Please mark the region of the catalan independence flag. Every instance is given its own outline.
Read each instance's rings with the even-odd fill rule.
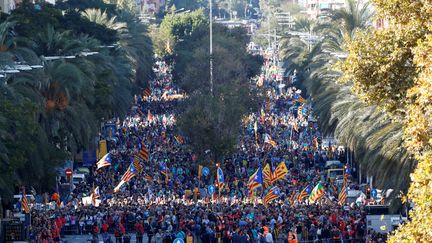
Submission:
[[[143,92],[144,97],[149,97],[151,95],[151,91],[150,88],[146,88]]]
[[[301,96],[299,96],[297,101],[300,103],[304,103],[307,101]]]
[[[276,199],[280,197],[280,191],[278,187],[274,187],[270,189],[264,198],[264,203],[267,204]]]
[[[167,162],[162,162],[160,163],[160,167],[161,175],[162,173],[165,177],[165,183],[168,184],[169,180],[169,172],[168,167],[166,163]]]
[[[27,196],[25,192],[25,189],[23,189],[22,196],[21,200],[22,208],[26,214],[30,213],[30,210],[28,202]]]
[[[144,179],[149,180],[147,181],[152,181],[153,179],[150,175],[146,174],[145,176],[144,174]]]
[[[251,192],[255,189],[261,186],[262,186],[263,182],[263,175],[261,167],[259,168],[258,168],[256,172],[250,176],[248,183],[248,188],[249,192]]]
[[[141,174],[144,168],[144,166],[139,156],[135,155],[133,162],[133,165],[136,170],[139,173],[137,174]]]
[[[100,198],[100,192],[99,187],[95,187],[93,184],[92,194],[91,192],[91,197],[92,205],[95,206],[96,206],[96,199]]]
[[[122,177],[121,180],[118,185],[114,188],[114,192],[118,192],[121,187],[124,183],[126,183],[132,179],[132,178],[138,174],[138,173],[135,168],[133,164],[134,163],[131,163],[127,170]]]
[[[275,147],[277,146],[277,142],[272,139],[269,134],[265,133],[267,134],[264,134],[264,142],[269,144],[274,147]]]
[[[315,187],[310,194],[309,198],[309,202],[312,203],[316,202],[316,201],[324,195],[325,190],[323,185],[319,182]]]
[[[222,168],[218,167],[217,169],[216,184],[219,190],[221,190],[222,187],[223,189],[224,183],[224,176]]]
[[[302,201],[305,198],[309,196],[311,189],[312,188],[308,185],[299,193],[298,197],[298,201]]]
[[[102,157],[97,163],[96,166],[97,164],[97,169],[95,170],[99,170],[99,169],[104,167],[106,166],[110,166],[112,162],[112,159],[110,153],[108,153]]]
[[[291,205],[295,205],[293,204],[297,201],[298,195],[298,193],[294,190],[291,195],[288,199]]]
[[[141,142],[140,149],[138,153],[138,157],[146,161],[149,161],[149,151],[145,145],[144,142]]]
[[[179,144],[183,144],[184,142],[184,138],[183,137],[179,135],[175,135],[174,137],[177,143]]]

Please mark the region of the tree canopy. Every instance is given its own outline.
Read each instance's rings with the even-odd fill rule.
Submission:
[[[125,114],[133,98],[133,93],[143,88],[152,72],[153,55],[151,41],[147,35],[146,27],[133,14],[118,10],[117,5],[108,5],[101,1],[70,1],[54,6],[43,2],[37,6],[26,0],[7,17],[0,20],[0,65],[1,69],[20,64],[40,65],[44,68],[25,71],[3,77],[0,83],[0,151],[0,195],[7,199],[18,186],[33,186],[37,191],[50,190],[54,182],[57,165],[68,159],[74,159],[82,150],[95,149],[99,123],[104,119]],[[85,55],[88,51],[97,52],[97,55]],[[63,56],[74,56],[74,59],[60,58]],[[53,60],[44,57],[60,57]],[[106,48],[111,44],[115,48]]]
[[[432,85],[431,72],[432,64],[431,60],[432,40],[432,20],[431,16],[432,3],[427,1],[393,0],[389,1],[373,0],[380,17],[385,23],[384,29],[375,29],[368,33],[360,33],[358,38],[347,44],[349,55],[346,61],[341,65],[344,73],[343,80],[352,80],[356,93],[370,104],[375,104],[389,113],[393,118],[403,123],[404,137],[404,145],[415,157],[418,161],[417,167],[411,175],[411,184],[407,196],[402,196],[406,201],[415,205],[410,214],[410,221],[404,225],[390,238],[390,242],[419,242],[432,237],[430,226],[432,222],[432,192],[430,188],[432,181]]]
[[[374,185],[381,188],[389,188],[406,191],[409,184],[409,174],[416,165],[416,161],[404,145],[403,130],[403,123],[394,119],[376,103],[363,101],[362,96],[352,90],[356,90],[356,73],[352,73],[353,78],[347,76],[348,71],[339,69],[336,63],[342,60],[334,54],[343,53],[349,50],[350,43],[355,42],[358,48],[363,48],[364,44],[362,40],[370,30],[369,26],[371,13],[362,5],[355,1],[348,1],[347,7],[336,10],[330,14],[329,21],[313,21],[301,18],[296,20],[295,30],[307,33],[311,32],[321,38],[317,41],[310,44],[306,38],[298,36],[292,36],[282,39],[280,52],[286,63],[288,72],[298,70],[298,79],[311,97],[315,111],[319,117],[320,124],[324,133],[335,136],[341,144],[345,144],[349,150],[354,152],[356,161],[361,165],[361,170],[374,177]],[[344,74],[345,82],[336,82]],[[374,61],[365,57],[364,63]],[[365,49],[374,46],[371,41]],[[363,66],[364,70],[368,70],[369,66]],[[376,53],[380,52],[377,48]]]
[[[167,16],[167,20],[163,20],[161,27],[175,39],[173,54],[174,64],[174,76],[180,87],[187,93],[188,97],[180,108],[178,123],[181,131],[191,139],[192,146],[198,155],[203,155],[205,150],[211,150],[212,160],[217,161],[233,150],[238,138],[240,123],[243,115],[256,106],[256,95],[250,88],[250,78],[258,74],[261,60],[247,53],[246,48],[249,39],[243,29],[230,30],[220,25],[214,25],[213,46],[214,50],[213,57],[214,68],[213,72],[214,76],[213,80],[214,84],[213,93],[210,92],[210,82],[209,27],[204,15],[200,10],[177,17]],[[179,23],[165,24],[173,18],[179,19]]]

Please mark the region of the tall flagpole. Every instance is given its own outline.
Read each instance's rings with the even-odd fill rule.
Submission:
[[[212,38],[213,36],[212,29],[213,31],[212,24],[212,0],[209,0],[210,9],[209,13],[210,25],[209,24],[210,30],[210,48],[209,46],[210,54],[210,93],[212,97],[213,95],[213,42]]]

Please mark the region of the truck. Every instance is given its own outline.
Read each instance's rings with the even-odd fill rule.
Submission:
[[[330,160],[325,163],[325,168],[327,177],[327,181],[333,181],[337,179],[338,178],[343,177],[344,171],[343,164],[338,160]]]
[[[393,231],[408,220],[406,217],[403,217],[399,214],[389,214],[389,206],[385,205],[368,205],[365,206],[367,214],[366,216],[367,232],[373,231],[379,233],[386,234]]]

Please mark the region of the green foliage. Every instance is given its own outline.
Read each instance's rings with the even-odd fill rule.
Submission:
[[[28,37],[35,36],[41,32],[45,30],[48,23],[56,29],[61,28],[61,24],[59,20],[62,18],[62,14],[61,10],[54,7],[50,4],[46,3],[39,3],[41,10],[36,9],[34,5],[30,1],[26,0],[21,3],[18,8],[12,11],[11,16],[11,21],[16,21],[15,31],[21,35]]]
[[[81,11],[83,11],[87,9],[100,9],[103,11],[107,11],[110,15],[117,14],[116,4],[110,4],[106,3],[102,0],[64,0],[62,1],[56,2],[56,7],[57,7],[64,10],[71,9],[77,9]]]
[[[175,6],[175,9],[181,9],[183,8],[189,10],[196,10],[202,8],[206,8],[208,5],[208,0],[167,0],[166,3],[166,9],[170,11],[171,7]]]
[[[403,117],[406,111],[405,107],[407,102],[406,95],[407,90],[412,86],[417,72],[416,68],[413,64],[413,56],[411,48],[416,39],[415,36],[419,36],[420,31],[416,30],[414,32],[404,31],[400,33],[395,29],[376,30],[370,34],[366,33],[359,33],[354,41],[347,43],[347,49],[350,53],[347,59],[341,64],[341,68],[344,73],[341,81],[352,80],[354,85],[353,88],[363,99],[371,104],[376,104],[382,107],[387,111],[399,117]]]
[[[407,195],[401,195],[403,202],[408,204],[413,203],[414,207],[410,212],[409,222],[398,228],[395,233],[391,235],[389,242],[427,242],[431,240],[432,198],[432,118],[432,60],[431,56],[432,50],[432,3],[428,1],[394,0],[373,0],[380,19],[385,21],[385,29],[358,32],[347,42],[345,47],[349,54],[347,59],[338,66],[343,70],[342,79],[346,87],[352,86],[356,95],[371,104],[367,106],[358,102],[348,101],[340,101],[341,105],[348,103],[353,104],[349,112],[363,115],[339,115],[341,124],[349,129],[342,134],[357,134],[359,129],[365,138],[357,146],[364,144],[369,149],[378,148],[384,159],[379,165],[376,161],[371,162],[378,165],[371,168],[382,173],[380,176],[396,183],[400,179],[397,175],[407,178],[406,173],[413,171],[410,175],[411,183]],[[386,111],[385,115],[393,118],[392,123],[382,119],[382,110]],[[323,92],[328,96],[332,92],[337,92],[337,88],[331,87]],[[365,155],[374,158],[377,151],[372,150]],[[418,163],[407,162],[407,157],[413,157]],[[343,25],[348,29],[355,30],[351,25]],[[350,129],[352,123],[357,123],[354,129]],[[322,73],[313,78],[322,78]],[[353,18],[342,17],[346,21]],[[391,159],[394,163],[389,163],[387,158]],[[399,152],[395,151],[395,147],[399,147]],[[400,171],[406,172],[401,175]]]
[[[201,26],[206,25],[208,21],[202,9],[188,13],[184,13],[178,14],[172,13],[165,16],[155,34],[153,34],[155,43],[158,53],[165,54],[171,49],[176,45],[178,41],[183,40],[188,36],[195,32],[195,30]]]
[[[347,0],[346,2],[347,8],[342,8],[335,10],[331,13],[330,17],[333,21],[337,22],[338,26],[342,27],[343,31],[346,33],[354,33],[358,29],[366,29],[373,16],[373,12],[371,10],[369,2],[365,2],[353,0]]]
[[[129,107],[135,90],[146,86],[146,82],[152,75],[152,43],[148,36],[146,27],[135,17],[124,10],[120,11],[100,1],[83,2],[70,0],[67,4],[60,4],[64,13],[57,7],[47,4],[41,4],[40,10],[30,3],[26,1],[12,13],[10,17],[0,23],[0,65],[14,65],[16,61],[29,64],[42,64],[45,68],[9,75],[0,82],[0,155],[0,195],[8,197],[19,185],[34,186],[38,191],[49,190],[54,182],[56,166],[67,158],[71,158],[85,149],[94,149],[99,125],[102,119],[124,115]],[[73,59],[46,60],[39,56],[69,56],[77,56]],[[97,51],[97,55],[85,56],[81,54],[88,51]],[[117,44],[117,48],[102,48],[104,44]],[[82,6],[100,7],[103,9],[86,9]]]
[[[118,41],[118,38],[116,30],[107,28],[107,27],[85,18],[78,12],[74,10],[68,9],[65,14],[62,23],[65,29],[71,30],[75,35],[86,34],[100,41],[105,45],[109,45]]]
[[[32,102],[26,101],[19,103],[10,100],[6,95],[0,97],[0,137],[0,149],[1,153],[0,160],[0,168],[1,173],[0,180],[0,194],[3,196],[11,196],[14,192],[15,186],[24,185],[32,185],[40,190],[42,188],[47,188],[55,173],[55,168],[61,158],[66,158],[65,154],[53,145],[49,143],[47,138],[35,119],[35,114],[37,109]],[[6,87],[0,87],[3,94],[9,93]]]
[[[205,150],[210,149],[212,160],[217,161],[233,150],[238,138],[240,122],[243,116],[252,109],[256,108],[256,95],[251,91],[250,78],[258,73],[261,59],[247,54],[246,47],[248,40],[246,33],[238,29],[231,30],[219,25],[214,25],[213,42],[214,46],[213,61],[214,66],[213,73],[213,95],[210,91],[209,36],[207,23],[204,23],[186,36],[175,46],[174,53],[175,65],[174,72],[181,88],[187,92],[188,97],[180,111],[178,121],[180,131],[192,139],[192,145],[196,154],[203,155]]]
[[[292,37],[282,40],[281,56],[288,62],[288,70],[298,69],[300,80],[313,99],[314,110],[320,118],[321,126],[325,134],[332,134],[342,143],[355,153],[356,160],[361,164],[362,170],[366,170],[368,174],[374,176],[375,186],[407,191],[409,179],[409,173],[416,166],[416,161],[404,146],[403,131],[403,124],[392,119],[376,105],[367,104],[350,90],[355,84],[352,79],[348,79],[343,84],[335,81],[343,74],[333,66],[339,59],[330,54],[344,52],[344,43],[356,42],[358,48],[370,49],[373,42],[368,43],[366,47],[362,41],[363,34],[358,34],[358,30],[366,30],[369,14],[361,7],[352,3],[345,9],[341,9],[333,13],[332,22],[314,22],[304,19],[298,19],[295,26],[297,30],[317,34],[323,37],[322,41],[309,47],[306,41],[298,37]],[[365,61],[373,62],[372,57],[367,58],[366,54],[362,52]],[[379,82],[370,78],[369,82]],[[365,66],[365,70],[371,67]]]

